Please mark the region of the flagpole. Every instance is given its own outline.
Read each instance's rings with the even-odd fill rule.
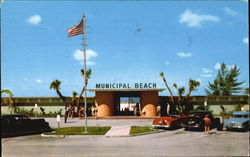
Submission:
[[[88,132],[87,129],[87,99],[86,101],[87,97],[87,84],[86,71],[87,73],[86,68],[86,20],[85,22],[86,18],[85,20],[86,16],[84,12],[83,19],[83,32],[84,30],[83,35],[83,46],[84,62],[84,88],[85,86],[84,95],[85,93],[84,100],[84,104],[85,102],[84,106],[85,110],[84,109],[85,113],[84,111],[85,119],[85,131],[83,132],[87,133]]]

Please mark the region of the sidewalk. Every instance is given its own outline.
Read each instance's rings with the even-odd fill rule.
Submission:
[[[107,137],[116,137],[125,136],[129,136],[129,134],[131,126],[130,125],[128,126],[115,126],[111,127],[111,129],[104,135]]]

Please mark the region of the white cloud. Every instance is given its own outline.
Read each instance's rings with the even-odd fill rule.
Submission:
[[[206,14],[197,14],[192,12],[191,10],[187,9],[179,16],[179,21],[180,23],[184,23],[187,24],[188,27],[201,27],[204,23],[209,22],[219,22],[220,20],[221,19],[217,16],[210,15]]]
[[[230,69],[234,68],[236,65],[228,65],[227,68]]]
[[[165,62],[166,65],[170,65],[170,62],[168,61]]]
[[[192,53],[186,52],[188,53],[182,52],[180,52],[176,54],[177,56],[182,57],[191,57],[192,55]]]
[[[203,68],[203,73],[212,73],[212,70],[205,68]]]
[[[27,23],[34,25],[38,25],[42,20],[41,16],[36,14],[32,16],[27,19]]]
[[[98,54],[93,50],[87,49],[86,52],[86,56],[87,60],[91,60],[90,59],[98,56]]]
[[[221,66],[221,64],[220,63],[216,63],[214,67],[214,69],[219,70]]]
[[[212,77],[214,75],[210,74],[201,74],[202,77]]]
[[[95,62],[90,59],[97,57],[99,55],[93,50],[87,49],[86,51],[86,55],[87,65],[91,66],[96,64],[95,63]],[[73,55],[74,59],[78,61],[80,61],[81,64],[83,64],[83,51],[82,51],[78,49],[77,51],[76,49]]]
[[[43,81],[39,79],[35,81],[37,82],[35,83],[43,83]]]
[[[238,12],[234,10],[227,7],[224,8],[224,13],[225,11],[228,15],[233,16],[237,16],[238,14]]]
[[[248,37],[245,37],[243,40],[244,43],[248,45],[249,44],[249,40]]]
[[[217,71],[218,70],[221,68],[221,64],[220,63],[216,63],[214,67]],[[237,65],[227,65],[227,67],[229,70],[235,67]],[[237,67],[239,67],[238,65]]]

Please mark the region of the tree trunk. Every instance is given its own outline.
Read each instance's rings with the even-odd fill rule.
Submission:
[[[85,85],[82,89],[80,95],[79,93],[79,97],[77,101],[77,114],[79,112],[80,106],[80,101],[85,90]]]
[[[163,80],[170,94],[171,100],[173,104],[174,102],[174,100],[172,92],[168,85],[166,80],[164,76]]]
[[[65,105],[65,110],[67,106],[67,104],[65,98],[57,88],[56,91],[58,95],[61,99]]]
[[[171,90],[168,85],[166,80],[164,76],[163,79],[163,80],[170,94],[170,97],[172,102],[168,104],[170,104],[170,109],[169,114],[173,113],[175,109],[175,107],[174,98]]]

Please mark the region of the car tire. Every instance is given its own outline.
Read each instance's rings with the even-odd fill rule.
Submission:
[[[218,132],[219,131],[222,131],[223,129],[223,124],[219,124],[217,127]]]

